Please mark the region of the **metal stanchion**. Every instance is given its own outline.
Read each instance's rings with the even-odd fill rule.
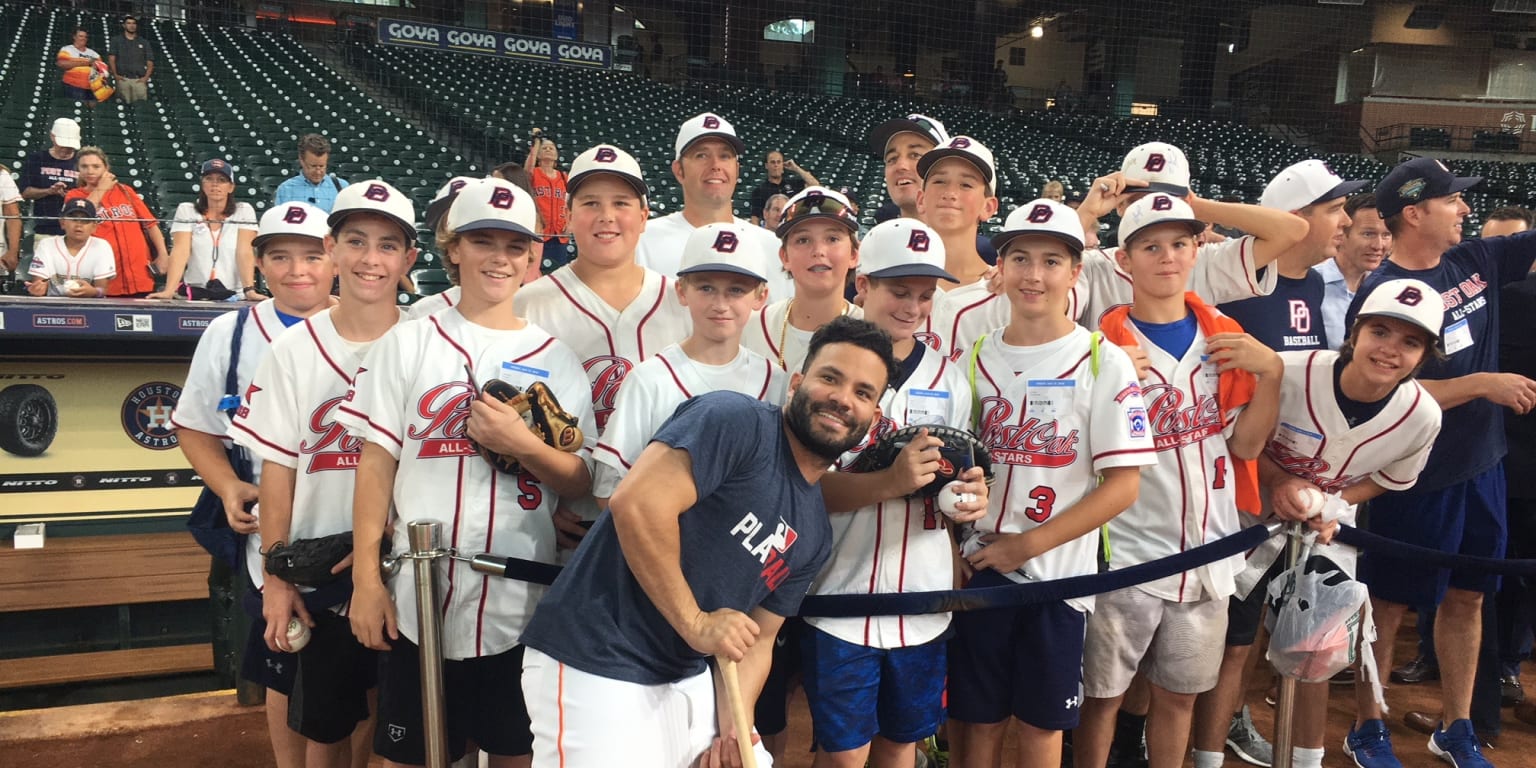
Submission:
[[[450,765],[446,734],[441,627],[435,566],[437,560],[450,554],[442,546],[442,523],[427,521],[414,521],[407,526],[411,552],[406,557],[412,560],[414,569],[419,635],[419,648],[426,762],[427,768],[446,768]]]
[[[1281,674],[1276,702],[1276,735],[1274,743],[1273,768],[1291,768],[1292,760],[1293,728],[1296,686],[1297,679]],[[1301,538],[1303,531],[1301,523],[1293,523],[1286,526],[1286,543],[1285,556],[1288,570],[1294,567],[1298,562],[1302,546]]]

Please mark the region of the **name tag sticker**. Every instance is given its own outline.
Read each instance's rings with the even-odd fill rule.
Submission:
[[[1447,354],[1453,354],[1473,346],[1474,342],[1470,328],[1468,319],[1464,318],[1444,328],[1443,337]]]
[[[947,425],[951,395],[949,391],[914,389],[908,392],[907,415],[907,425]]]
[[[1282,422],[1276,432],[1274,439],[1295,455],[1303,457],[1315,457],[1320,449],[1323,439],[1322,435],[1291,424]]]
[[[520,388],[525,389],[532,384],[541,380],[547,382],[551,373],[544,369],[508,362],[502,362],[498,378]]]
[[[1026,408],[1026,415],[1044,420],[1057,420],[1071,410],[1076,382],[1071,379],[1032,379],[1027,381]]]

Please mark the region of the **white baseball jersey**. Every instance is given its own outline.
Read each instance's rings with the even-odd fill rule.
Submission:
[[[1269,295],[1274,290],[1278,269],[1271,268],[1260,271],[1254,267],[1253,247],[1256,240],[1252,235],[1200,246],[1187,287],[1210,305]],[[1103,314],[1113,307],[1132,302],[1132,277],[1119,268],[1115,259],[1118,248],[1084,250],[1082,259],[1083,268],[1074,291],[1073,306],[1077,313],[1073,316],[1089,330],[1098,329]]]
[[[613,411],[621,385],[634,366],[672,344],[680,342],[691,334],[691,317],[675,296],[674,279],[650,270],[645,273],[639,294],[622,310],[613,308],[578,278],[569,264],[519,289],[513,301],[518,314],[548,330],[578,355],[590,383],[589,399],[595,414],[598,433],[604,430]]]
[[[534,323],[516,331],[494,330],[471,324],[455,309],[447,309],[418,321],[401,323],[375,343],[355,375],[351,401],[338,408],[338,420],[354,434],[389,451],[399,462],[393,489],[394,552],[408,551],[407,525],[415,520],[441,521],[445,543],[463,553],[487,552],[550,563],[555,562],[555,534],[551,517],[559,498],[532,474],[503,475],[479,456],[464,432],[474,391],[465,370],[470,366],[478,383],[500,378],[520,388],[545,381],[565,409],[575,415],[586,437],[580,455],[590,464],[595,433],[587,383],[574,352]],[[545,587],[476,573],[463,562],[444,560],[439,563],[444,611],[443,634],[445,658],[458,659],[494,655],[513,648]],[[412,641],[418,640],[413,570],[405,567],[390,581],[401,631]]]
[[[422,318],[449,307],[457,306],[461,300],[462,288],[456,285],[444,291],[425,297],[408,307],[406,311],[408,318],[412,320]]]
[[[116,275],[115,257],[110,243],[100,238],[90,237],[77,253],[70,254],[63,237],[54,237],[47,240],[36,249],[30,268],[30,274],[32,278],[61,282],[68,279],[75,279],[90,282],[101,279],[110,279]]]
[[[237,389],[233,392],[225,392],[225,382],[238,310],[226,312],[209,323],[199,340],[180,396],[171,417],[171,427],[189,429],[217,436],[230,446],[231,418],[219,407],[222,399],[229,395],[237,402],[247,388],[274,340],[287,330],[278,316],[273,301],[269,299],[252,306],[243,329],[240,356],[237,365]],[[261,542],[259,534],[254,533],[246,537],[246,562],[253,584],[261,584],[262,572]],[[259,484],[260,460],[253,462],[253,483]]]
[[[1004,295],[990,293],[986,278],[960,287],[936,293],[932,311],[923,329],[913,335],[931,348],[941,351],[953,362],[961,361],[977,338],[1006,325],[1011,321],[1011,304]],[[1068,317],[1074,317],[1078,315],[1077,294],[1074,290],[1069,295]]]
[[[1326,493],[1334,494],[1368,478],[1392,492],[1413,488],[1441,428],[1442,411],[1434,399],[1417,381],[1407,381],[1393,391],[1382,410],[1364,423],[1351,427],[1339,407],[1334,388],[1334,367],[1339,355],[1336,351],[1300,351],[1279,353],[1286,367],[1281,386],[1280,413],[1275,433],[1266,445],[1265,454],[1287,472],[1311,482]],[[1331,545],[1318,551],[1338,561],[1334,549],[1349,549],[1340,565],[1352,565],[1354,550]],[[1260,489],[1268,509],[1268,487]],[[1353,525],[1353,507],[1344,522]]]
[[[788,304],[794,299],[786,299],[771,304],[754,313],[743,332],[742,345],[761,355],[788,372],[798,372],[803,365],[814,331],[800,330],[787,323]],[[849,317],[863,319],[863,309],[850,302],[845,302],[843,314]]]
[[[1153,436],[1158,462],[1142,470],[1138,499],[1124,512],[1109,522],[1112,571],[1164,557],[1238,533],[1242,528],[1236,503],[1233,461],[1226,440],[1241,408],[1234,409],[1223,418],[1218,402],[1219,373],[1216,364],[1205,359],[1205,334],[1197,327],[1194,338],[1182,358],[1176,359],[1152,342],[1127,318],[1126,322],[1140,347],[1149,355],[1151,367],[1140,390],[1147,409],[1148,430]],[[1244,567],[1242,553],[1195,569],[1136,587],[1161,599],[1180,602],[1226,598],[1235,592],[1234,576]]]
[[[991,451],[995,476],[987,515],[973,524],[961,547],[967,557],[983,547],[982,534],[1027,532],[1067,512],[1097,486],[1102,472],[1110,468],[1154,465],[1157,459],[1134,364],[1123,350],[1101,339],[1098,343],[1098,372],[1094,372],[1092,333],[1076,326],[1070,334],[1046,344],[1024,347],[1004,344],[1002,328],[983,336],[975,361],[975,396],[981,404],[976,432]],[[1029,560],[1021,570],[1005,574],[1011,581],[1052,580],[1096,573],[1098,534],[1096,530]],[[1066,601],[1078,610],[1091,611],[1095,600],[1090,596]],[[960,364],[968,369],[972,355],[968,349]]]
[[[335,417],[351,388],[353,377],[372,342],[351,342],[341,337],[336,330],[328,309],[298,324],[271,344],[270,351],[243,392],[243,402],[233,422],[231,434],[236,443],[246,448],[256,461],[270,461],[296,471],[289,540],[316,538],[352,530],[352,503],[356,468],[363,441],[347,432]],[[253,576],[253,584],[260,589],[265,576]]]
[[[787,387],[787,374],[762,356],[743,347],[732,362],[719,366],[703,364],[688,357],[679,345],[674,344],[636,366],[630,373],[619,393],[613,415],[594,452],[596,464],[593,496],[607,499],[661,426],[683,402],[697,395],[720,390],[737,392],[781,406]]]
[[[896,497],[848,513],[829,515],[833,533],[832,555],[812,586],[809,594],[877,594],[945,590],[953,588],[953,554],[950,539],[937,508],[920,499]],[[880,437],[905,426],[928,424],[966,428],[973,403],[962,370],[932,350],[916,345],[923,358],[898,390],[887,390],[881,398],[881,415],[863,442],[840,457],[837,467],[848,467]],[[940,636],[950,625],[950,613],[920,615],[834,618],[807,617],[807,623],[846,642],[878,648],[892,648],[924,644]]]
[[[673,280],[681,267],[682,255],[689,235],[695,229],[680,211],[663,217],[650,219],[637,244],[636,262]],[[761,250],[769,268],[767,285],[769,289],[768,298],[772,301],[793,297],[795,292],[793,281],[781,265],[779,253],[781,243],[773,231],[733,216],[733,223],[744,228],[750,238]]]

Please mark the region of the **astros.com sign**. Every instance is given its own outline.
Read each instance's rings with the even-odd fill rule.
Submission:
[[[519,35],[394,19],[380,19],[377,26],[379,43],[503,57],[527,61],[568,65],[594,69],[608,69],[612,67],[612,49],[608,46]]]

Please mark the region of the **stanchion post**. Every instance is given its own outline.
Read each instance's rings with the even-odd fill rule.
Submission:
[[[441,546],[442,536],[441,523],[429,521],[416,521],[409,524],[408,533],[414,571],[419,634],[420,669],[427,768],[446,768],[450,765],[446,734],[441,627],[436,578],[436,561],[448,554]]]
[[[1292,762],[1294,714],[1296,687],[1296,678],[1281,674],[1276,702],[1276,735],[1274,743],[1273,768],[1291,768]],[[1300,523],[1291,523],[1286,528],[1286,555],[1287,570],[1293,568],[1298,562],[1301,550],[1301,538],[1302,532]]]

